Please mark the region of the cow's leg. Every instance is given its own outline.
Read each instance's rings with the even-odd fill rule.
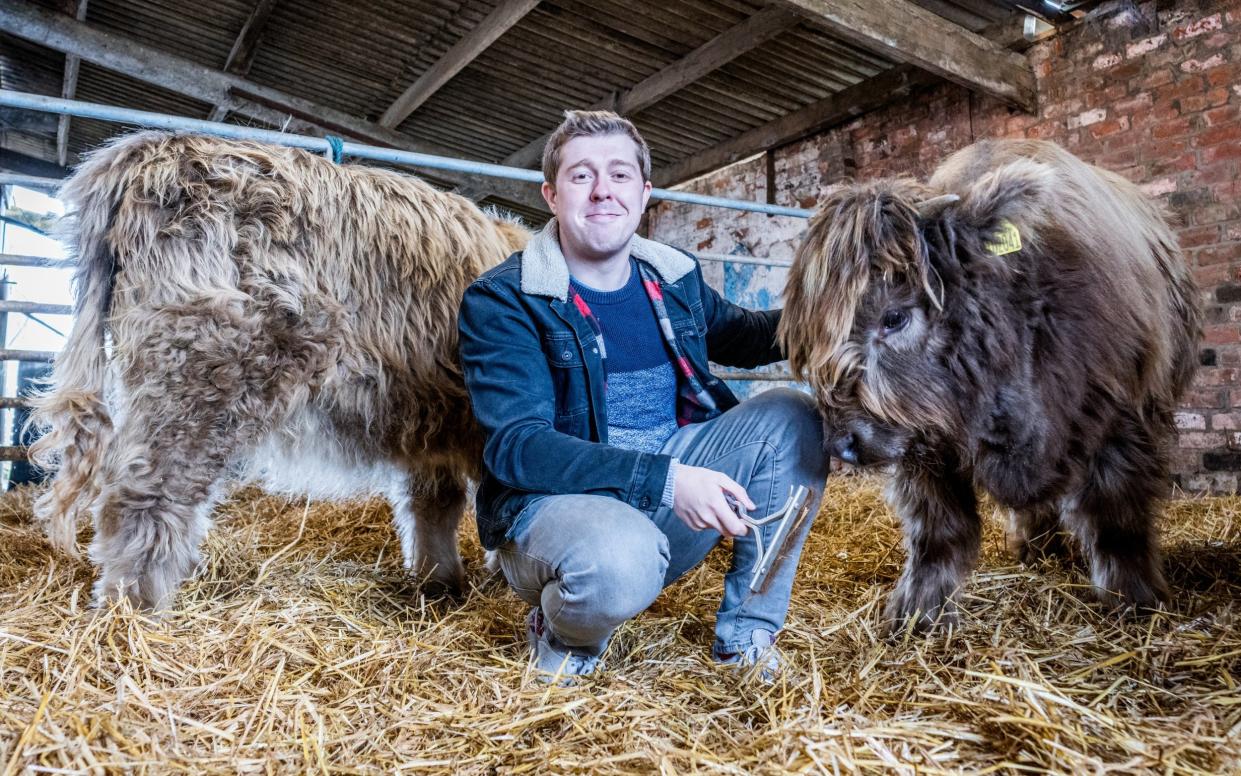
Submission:
[[[1078,500],[1078,508],[1065,515],[1087,554],[1093,583],[1101,600],[1112,605],[1152,609],[1167,598],[1155,520],[1157,505],[1166,492],[1166,467],[1158,447],[1147,429],[1135,421],[1128,421],[1102,446],[1091,462],[1087,480]]]
[[[445,464],[417,466],[411,474],[408,497],[393,498],[394,521],[401,544],[405,568],[413,573],[428,592],[456,594],[464,589],[465,574],[458,548],[458,528],[465,508],[467,487],[463,475]]]
[[[980,550],[981,528],[974,492],[968,479],[954,472],[930,472],[922,468],[900,467],[886,492],[889,502],[902,520],[908,557],[904,571],[886,607],[885,616],[889,629],[895,633],[912,624],[915,630],[925,630],[938,624],[953,625],[956,620],[955,594],[975,565]]]
[[[101,567],[94,591],[96,604],[127,597],[135,607],[158,610],[168,608],[182,581],[193,571],[200,559],[199,547],[209,528],[211,511],[217,499],[223,467],[223,451],[215,441],[200,450],[188,445],[151,444],[141,435],[162,432],[141,413],[118,437],[109,472],[111,483],[102,493],[89,555]]]
[[[193,571],[227,465],[234,456],[276,426],[296,395],[304,398],[308,364],[316,346],[260,313],[237,306],[219,306],[206,302],[146,311],[120,327],[118,338],[128,358],[123,380],[127,406],[104,460],[104,483],[99,499],[91,556],[101,567],[95,591],[96,602],[125,597],[141,608],[167,608],[183,579]]]
[[[1027,508],[1009,510],[1009,528],[1007,538],[1010,551],[1024,564],[1032,565],[1043,559],[1066,555],[1069,551],[1065,540],[1066,536],[1060,527],[1061,511],[1058,505],[1050,503],[1043,503]]]
[[[100,569],[95,588],[95,603],[127,597],[136,608],[160,610],[169,606],[182,581],[193,571],[200,559],[199,546],[206,535],[226,465],[235,448],[236,435],[213,407],[197,404],[199,397],[153,376],[132,394],[130,407],[117,430],[102,473],[105,485],[100,496],[90,554]]]
[[[394,527],[400,544],[403,567],[408,571],[413,571],[416,546],[416,519],[413,509],[412,491],[414,486],[413,477],[404,477],[391,487],[387,495],[392,510]]]

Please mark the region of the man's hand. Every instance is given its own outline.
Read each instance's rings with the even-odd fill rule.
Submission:
[[[687,525],[695,530],[712,529],[729,536],[741,536],[747,534],[748,526],[739,519],[726,500],[725,493],[729,493],[748,511],[756,508],[743,487],[727,476],[714,470],[680,464],[676,467],[673,506],[674,513]]]

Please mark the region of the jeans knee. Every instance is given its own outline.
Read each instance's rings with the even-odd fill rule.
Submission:
[[[582,600],[584,614],[597,621],[618,624],[631,618],[647,608],[661,592],[669,558],[667,538],[652,524],[639,531],[607,546],[599,546],[592,560],[570,578],[563,580]]]
[[[792,388],[778,387],[764,392],[750,401],[759,402],[764,412],[768,414],[772,421],[768,439],[774,447],[787,450],[795,450],[799,455],[822,456],[824,438],[823,421],[814,397],[804,392]],[[827,460],[824,456],[824,469]]]

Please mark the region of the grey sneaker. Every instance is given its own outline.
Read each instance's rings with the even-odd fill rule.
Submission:
[[[750,636],[751,645],[739,653],[723,653],[713,648],[715,660],[723,665],[732,665],[745,670],[766,684],[773,684],[784,670],[784,659],[775,645],[776,635],[765,629],[755,629]]]
[[[531,649],[531,662],[536,671],[538,680],[545,683],[556,682],[562,686],[567,686],[573,683],[572,677],[588,675],[596,670],[600,662],[599,656],[575,650],[557,641],[545,623],[541,608],[533,607],[526,619],[527,636]]]

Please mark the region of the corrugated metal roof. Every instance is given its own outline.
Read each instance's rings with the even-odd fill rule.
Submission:
[[[499,161],[554,128],[566,108],[589,106],[629,89],[767,6],[756,0],[671,0],[628,2],[620,0],[544,0],[397,127],[414,139],[438,144],[465,158]],[[379,0],[361,5],[345,0],[276,3],[246,79],[375,122],[400,94],[497,6],[494,0]],[[665,165],[771,121],[875,75],[894,64],[803,21],[632,116],[651,144],[655,166]],[[90,0],[87,24],[211,68],[221,69],[256,0]],[[83,63],[77,93],[79,99],[201,118],[208,117],[213,106]],[[5,88],[59,95],[64,56],[0,33],[0,83]],[[1015,0],[917,0],[926,8],[974,30],[1015,11]],[[88,150],[125,128],[75,118],[69,147],[75,153]],[[64,0],[38,0],[43,7],[64,8]]]

